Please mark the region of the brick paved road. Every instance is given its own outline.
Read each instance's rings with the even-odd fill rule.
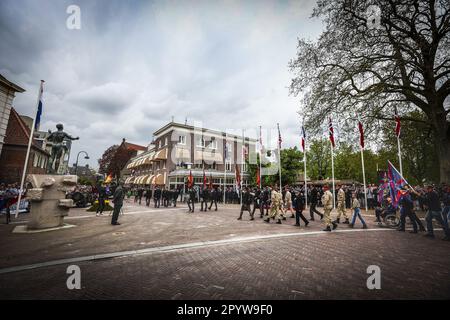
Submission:
[[[68,264],[63,264],[10,273],[0,274],[0,298],[52,299],[56,298],[111,299],[357,299],[409,299],[450,298],[450,243],[438,239],[430,240],[418,235],[376,228],[370,224],[374,230],[331,233],[318,232],[323,226],[316,221],[311,227],[298,229],[292,226],[293,219],[282,225],[266,224],[260,221],[236,221],[236,207],[224,208],[217,212],[187,214],[185,208],[157,210],[128,205],[125,212],[136,212],[121,217],[122,226],[116,227],[109,226],[107,217],[84,217],[86,213],[74,210],[67,222],[77,224],[76,228],[38,234],[11,234],[12,226],[0,226],[0,249],[2,253],[0,269],[64,258],[79,257],[94,254],[150,248],[155,250],[142,255],[124,254],[112,259],[78,262],[82,272],[82,289],[70,291],[66,287],[66,269]],[[374,264],[380,266],[382,274],[382,290],[368,290],[366,286],[366,267]],[[185,248],[178,245],[198,243]]]

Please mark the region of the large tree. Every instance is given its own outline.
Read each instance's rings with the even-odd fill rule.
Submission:
[[[290,67],[294,75],[290,88],[292,93],[303,97],[304,106],[301,112],[305,115],[307,128],[319,134],[323,132],[322,125],[327,116],[333,116],[333,121],[339,121],[341,129],[353,131],[355,127],[355,121],[358,114],[366,127],[367,135],[379,131],[386,120],[394,120],[394,115],[397,111],[404,126],[419,122],[428,125],[435,140],[435,156],[440,165],[440,182],[450,182],[450,97],[450,45],[450,0],[404,0],[400,1],[388,0],[319,0],[312,17],[321,18],[325,21],[325,30],[316,42],[299,39],[297,57],[290,62]],[[407,113],[417,109],[425,116],[421,119],[408,117]]]

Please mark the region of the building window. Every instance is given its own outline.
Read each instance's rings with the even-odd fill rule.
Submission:
[[[186,145],[186,136],[182,135],[181,134],[178,138],[178,144],[182,145]]]
[[[231,171],[231,163],[230,162],[226,162],[225,168],[226,166],[226,171]]]
[[[243,163],[243,172],[247,172],[248,168],[248,167],[247,163]]]
[[[217,140],[213,139],[209,144],[209,148],[212,149],[217,149]]]
[[[162,145],[161,140],[159,140],[158,147],[159,148],[161,148],[161,143]]]
[[[232,151],[232,144],[228,142],[226,144],[226,159],[229,160],[231,159]]]
[[[197,138],[197,147],[199,147],[203,148],[207,145],[206,144],[204,137],[201,137]]]
[[[165,137],[164,147],[165,146],[169,145],[168,144],[168,137]]]

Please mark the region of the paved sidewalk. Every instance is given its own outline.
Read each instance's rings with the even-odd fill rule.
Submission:
[[[16,225],[0,225],[0,248],[2,255],[0,262],[0,298],[71,298],[197,299],[313,299],[317,298],[348,299],[380,298],[385,299],[450,298],[450,243],[439,239],[443,234],[436,231],[437,239],[431,240],[419,235],[378,228],[373,222],[373,217],[367,217],[370,230],[351,229],[341,224],[337,232],[328,233],[320,232],[324,225],[319,221],[312,222],[309,227],[296,228],[294,219],[289,218],[280,225],[264,223],[258,216],[253,222],[245,213],[243,221],[237,221],[238,206],[229,205],[216,211],[188,213],[186,207],[154,209],[129,203],[125,207],[125,215],[120,217],[121,226],[110,226],[108,216],[97,217],[80,209],[72,209],[66,222],[78,226],[70,229],[34,234],[12,234],[12,230]],[[66,269],[69,264],[78,264],[82,271],[82,290],[68,290]],[[380,266],[382,273],[382,290],[368,290],[366,267],[374,264]],[[54,260],[80,258],[75,262]],[[24,265],[33,269],[19,271]]]

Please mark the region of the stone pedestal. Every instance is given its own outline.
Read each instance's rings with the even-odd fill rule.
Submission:
[[[32,174],[27,176],[27,182],[31,183],[33,188],[28,190],[27,195],[31,202],[31,206],[30,219],[28,225],[28,229],[41,229],[59,227],[63,225],[64,216],[67,216],[69,210],[73,205],[73,199],[65,199],[66,191],[72,190],[77,183],[77,175],[44,175]]]

